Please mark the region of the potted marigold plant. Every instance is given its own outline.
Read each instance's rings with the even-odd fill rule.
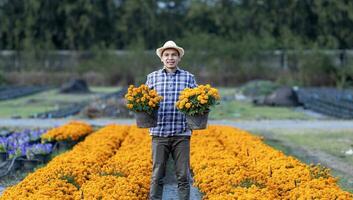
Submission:
[[[212,87],[208,84],[206,85],[200,85],[195,88],[186,88],[180,92],[179,99],[176,103],[176,106],[178,110],[186,115],[186,118],[189,128],[196,130],[199,129],[205,129],[207,125],[209,110],[210,112],[210,107],[219,103],[220,97],[217,89]]]
[[[80,141],[81,141],[89,134],[93,131],[93,127],[89,124],[85,122],[79,121],[70,121],[68,123],[58,127],[50,129],[42,135],[41,134],[41,139],[42,143],[56,143],[55,148],[53,149],[60,151],[64,151],[71,148],[75,145]]]
[[[155,90],[151,89],[149,89],[147,85],[143,84],[137,88],[132,85],[129,86],[127,94],[125,96],[127,103],[126,105],[128,109],[134,111],[136,120],[136,123],[139,128],[148,128],[157,126],[157,115],[160,101],[162,100],[162,96],[159,96]]]

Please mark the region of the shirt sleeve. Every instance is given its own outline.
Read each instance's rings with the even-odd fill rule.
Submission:
[[[194,88],[198,86],[198,84],[197,84],[194,76],[192,75],[190,79],[190,88]]]
[[[146,85],[151,89],[153,89],[152,83],[152,79],[150,75],[147,75],[147,79],[145,85]]]

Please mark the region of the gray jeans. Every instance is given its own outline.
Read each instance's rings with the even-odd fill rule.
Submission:
[[[150,193],[150,200],[161,200],[163,192],[163,179],[166,174],[166,166],[168,159],[170,153],[174,161],[177,181],[178,183],[178,188],[179,198],[182,200],[189,200],[190,196],[190,136],[184,136],[162,137],[152,136],[152,157],[153,161],[151,182]]]

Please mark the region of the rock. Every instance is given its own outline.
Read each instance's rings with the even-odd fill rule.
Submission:
[[[252,99],[252,103],[256,105],[264,105],[265,96],[256,96],[258,97],[255,97]]]
[[[92,106],[88,107],[85,107],[82,112],[89,118],[91,119],[96,118],[102,117],[102,113],[99,108]]]
[[[93,118],[108,117],[129,118],[133,118],[134,116],[126,107],[126,103],[124,99],[125,98],[112,97],[111,98],[98,100],[95,101],[86,106],[81,112],[80,114],[83,116],[93,119]]]
[[[295,106],[299,105],[298,99],[296,95],[296,94],[291,87],[280,87],[270,94],[263,99],[263,103],[262,101],[253,102],[256,103],[265,105],[278,106]]]
[[[265,80],[254,80],[248,82],[242,86],[241,85],[240,91],[241,89],[242,94],[248,97],[255,98],[262,96],[265,96],[270,94],[279,87],[279,85],[271,81]]]
[[[76,80],[71,80],[70,82],[63,84],[60,90],[60,93],[89,93],[90,91],[87,84],[85,80],[79,79],[74,79]]]

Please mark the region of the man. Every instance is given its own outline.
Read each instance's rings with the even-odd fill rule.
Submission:
[[[185,115],[180,112],[176,109],[175,104],[178,99],[179,93],[185,88],[193,88],[197,86],[194,76],[190,73],[177,67],[184,54],[184,49],[178,46],[172,41],[167,41],[164,45],[156,50],[156,52],[164,66],[163,68],[148,74],[146,83],[149,87],[156,90],[159,95],[163,96],[158,112],[158,117],[157,126],[149,129],[152,137],[152,156],[153,162],[150,195],[150,199],[155,200],[162,199],[163,187],[163,181],[166,171],[166,165],[170,153],[174,161],[178,186],[179,196],[181,200],[188,200],[190,196],[190,144],[191,130],[187,127]]]

